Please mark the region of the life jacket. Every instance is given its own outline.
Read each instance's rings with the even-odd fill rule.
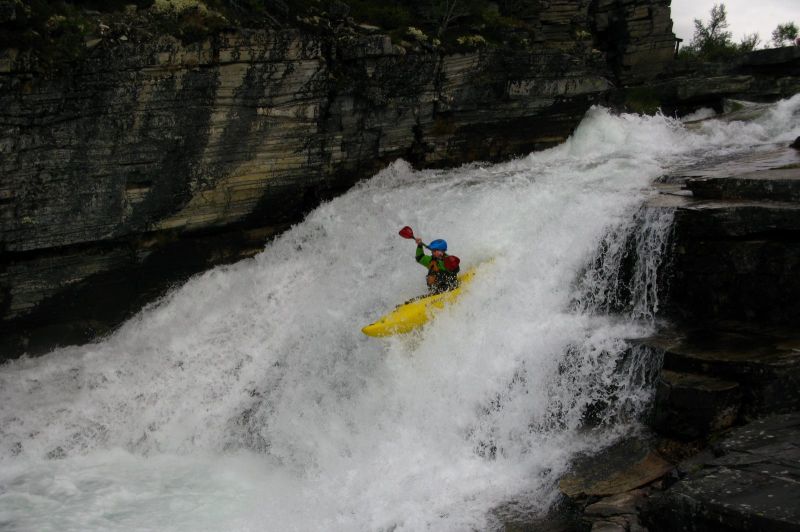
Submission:
[[[428,269],[428,273],[426,279],[429,289],[433,293],[439,293],[451,290],[457,287],[459,283],[457,276],[460,270],[458,257],[445,255],[441,260],[432,259]]]

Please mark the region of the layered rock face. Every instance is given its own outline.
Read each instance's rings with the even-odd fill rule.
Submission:
[[[613,0],[599,0],[593,3],[590,9],[594,16],[594,30],[599,36],[600,47],[608,53],[615,72],[624,85],[637,85],[664,73],[665,66],[671,64],[675,53],[676,42],[672,30],[672,23],[669,2],[656,3],[632,2],[620,2]]]
[[[800,157],[795,150],[787,148],[757,156],[760,160],[738,162],[738,166],[716,168],[713,172],[688,177],[684,185],[692,194],[693,199],[676,210],[675,232],[676,244],[673,264],[675,277],[670,296],[673,313],[682,321],[694,324],[711,324],[731,320],[773,326],[795,326],[800,319],[800,241],[800,208],[797,201],[800,196]],[[760,164],[771,165],[770,169],[755,171],[746,170]]]
[[[800,47],[795,46],[772,49],[758,50],[738,57],[728,63],[711,63],[699,65],[688,65],[672,68],[665,79],[651,84],[644,91],[640,88],[634,88],[624,91],[626,100],[645,98],[658,103],[666,114],[687,112],[700,107],[710,107],[722,113],[727,99],[735,99],[760,102],[789,98],[800,91]]]
[[[353,31],[313,34],[299,30],[236,32],[189,46],[163,36],[147,43],[121,37],[96,44],[87,60],[54,77],[32,74],[26,56],[11,49],[0,53],[0,204],[2,267],[0,274],[0,359],[51,348],[54,344],[85,341],[110,329],[172,283],[209,266],[251,255],[271,236],[297,220],[322,199],[342,191],[400,156],[422,167],[454,165],[477,159],[496,160],[554,145],[566,137],[590,105],[621,80],[652,76],[671,59],[672,35],[667,0],[532,3],[530,14],[541,41],[516,53],[487,48],[449,56],[423,44],[402,48],[383,35]],[[659,58],[640,70],[638,59],[654,50]]]
[[[651,201],[651,207],[675,209],[672,279],[666,292],[668,322],[652,337],[634,340],[630,356],[642,356],[661,368],[655,383],[654,398],[645,429],[585,461],[577,460],[571,472],[559,485],[580,517],[582,529],[602,530],[703,531],[797,530],[800,525],[797,484],[800,465],[800,336],[797,330],[800,293],[797,200],[800,196],[800,153],[789,147],[776,147],[730,160],[704,165],[664,179],[662,194]]]

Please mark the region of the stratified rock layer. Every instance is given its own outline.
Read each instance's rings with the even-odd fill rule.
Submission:
[[[640,345],[650,350],[653,356],[663,360],[663,367],[657,389],[651,424],[659,433],[684,440],[705,439],[744,420],[766,415],[800,410],[800,338],[795,330],[782,331],[756,328],[742,324],[728,324],[726,328],[698,328],[681,331],[665,331],[656,336],[640,341]]]
[[[586,460],[592,467],[588,469],[579,462],[559,485],[581,516],[585,529],[599,530],[704,531],[800,530],[800,432],[800,335],[797,330],[800,285],[793,276],[800,256],[797,205],[800,159],[795,151],[783,145],[728,160],[701,164],[678,175],[665,176],[661,194],[650,202],[653,208],[676,208],[673,267],[666,302],[671,324],[652,337],[630,341],[638,353],[661,365],[654,401],[646,422],[659,435],[643,448],[657,450],[665,468],[647,468],[653,475],[611,491],[605,485],[640,469],[614,459],[614,447]],[[629,460],[639,460],[644,451],[622,447]],[[680,463],[678,469],[669,471],[668,463]]]
[[[709,170],[688,171],[689,175],[676,178],[693,194],[678,205],[675,218],[674,277],[670,284],[669,304],[673,315],[680,320],[694,325],[728,320],[753,322],[768,325],[797,325],[800,321],[800,202],[800,155],[794,150],[785,147],[754,156],[752,160],[735,161]],[[751,171],[754,166],[767,166],[762,171]]]
[[[761,102],[788,98],[800,92],[800,47],[793,46],[781,48],[760,50],[739,56],[723,63],[715,63],[676,65],[669,75],[648,85],[645,89],[635,87],[621,91],[626,102],[643,98],[651,100],[667,114],[689,112],[700,107],[710,107],[721,113],[725,108],[726,101],[731,99]]]

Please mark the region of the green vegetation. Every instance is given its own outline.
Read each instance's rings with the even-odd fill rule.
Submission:
[[[348,15],[353,17],[356,22],[372,25],[391,31],[405,28],[414,24],[412,12],[405,6],[400,3],[388,2],[376,2],[372,0],[349,0],[346,5],[350,8]],[[310,5],[306,7],[305,12],[320,12],[330,13],[329,2],[310,2]]]
[[[90,35],[95,26],[87,14],[87,10],[103,9],[110,12],[123,10],[128,5],[145,6],[151,4],[153,0],[77,0],[72,2],[39,0],[15,0],[13,7],[13,15],[0,22],[0,49],[11,48],[34,50],[39,60],[45,64],[57,64],[81,57],[85,51],[85,37]]]
[[[761,41],[760,36],[756,33],[745,36],[738,44],[732,41],[732,34],[728,30],[727,11],[724,3],[714,5],[710,12],[710,19],[705,23],[698,19],[694,19],[695,31],[691,43],[680,51],[679,58],[690,61],[723,61],[739,54],[753,51],[757,49]],[[777,25],[772,34],[772,44],[777,47],[791,45],[800,33],[796,24],[792,22]]]
[[[133,36],[125,33],[144,29],[145,38],[153,32],[173,35],[187,42],[201,39],[232,24],[226,16],[227,12],[243,14],[251,18],[257,11],[234,9],[235,1],[221,0],[207,2],[198,0],[13,0],[12,11],[6,12],[0,22],[0,49],[12,48],[32,52],[41,71],[61,67],[86,55],[91,44],[99,39],[116,38],[128,39]]]
[[[225,15],[225,8],[218,3],[198,0],[155,0],[150,8],[151,24],[162,33],[176,36],[186,43],[200,41],[232,24]]]
[[[695,30],[693,38],[690,44],[682,49],[679,54],[679,58],[691,60],[718,61],[728,59],[739,54],[755,50],[761,40],[757,33],[746,36],[739,44],[733,42],[731,32],[726,31],[728,27],[726,6],[722,3],[714,5],[710,13],[710,20],[706,24],[698,19],[694,20]]]
[[[159,34],[169,34],[188,42],[201,40],[229,27],[276,28],[300,24],[311,30],[324,32],[347,23],[375,26],[399,42],[404,40],[422,46],[442,46],[452,49],[474,49],[493,44],[525,46],[532,41],[533,29],[529,22],[539,6],[528,0],[218,0],[12,0],[12,8],[0,13],[0,49],[12,48],[31,51],[40,69],[65,65],[86,55],[91,47],[102,41],[113,39],[140,41]]]
[[[652,88],[644,87],[637,87],[626,90],[624,102],[627,109],[633,112],[641,114],[655,115],[660,110],[661,100]]]
[[[347,16],[352,18],[356,23],[376,26],[399,38],[404,38],[410,26],[428,36],[427,42],[438,42],[450,46],[465,46],[458,42],[476,43],[485,42],[517,44],[530,36],[531,29],[526,23],[524,17],[530,14],[531,2],[522,0],[506,0],[498,2],[486,0],[346,0]],[[343,11],[339,0],[300,0],[289,3],[289,12],[297,17],[324,16]]]
[[[779,24],[773,32],[772,35],[772,42],[778,48],[787,44],[791,45],[800,33],[796,24],[792,22],[783,24]]]

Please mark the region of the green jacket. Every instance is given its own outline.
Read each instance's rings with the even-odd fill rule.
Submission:
[[[427,255],[424,252],[423,245],[418,245],[416,249],[416,261],[422,265],[430,270],[437,271],[447,271],[443,260],[446,255],[445,253],[442,259],[434,260],[433,256]]]

